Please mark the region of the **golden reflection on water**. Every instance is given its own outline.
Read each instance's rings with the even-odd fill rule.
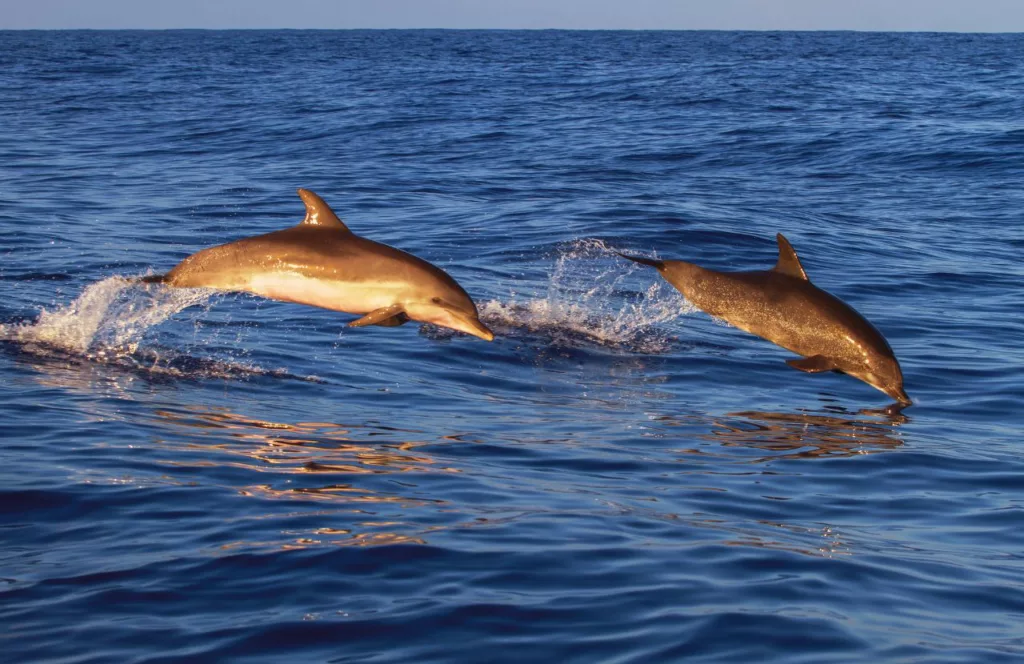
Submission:
[[[837,526],[827,525],[811,528],[762,520],[757,524],[778,529],[788,540],[775,537],[766,537],[764,533],[738,533],[736,538],[724,540],[725,545],[760,548],[784,551],[815,557],[833,558],[853,555],[853,541],[846,533],[841,532]]]
[[[134,376],[92,368],[41,362],[38,382],[46,387],[67,389],[105,398],[93,401],[94,411],[84,411],[92,421],[125,420],[152,417],[155,442],[170,453],[158,462],[177,471],[160,478],[160,482],[215,485],[256,501],[290,501],[300,507],[290,515],[271,505],[239,519],[287,524],[293,517],[310,525],[297,529],[268,530],[267,526],[252,529],[263,534],[222,545],[219,550],[260,547],[283,548],[425,544],[432,532],[489,525],[491,519],[466,520],[459,505],[429,497],[438,477],[462,472],[430,455],[428,444],[475,441],[476,436],[454,433],[442,436],[370,422],[352,425],[320,421],[278,422],[243,416],[222,407],[183,405],[154,407],[133,384]],[[664,430],[645,434],[707,443],[698,449],[682,450],[689,455],[720,456],[733,449],[755,450],[754,463],[782,459],[828,458],[889,451],[903,445],[901,426],[910,420],[904,415],[887,410],[851,412],[831,404],[815,412],[744,411],[715,416],[700,414],[651,416],[657,427],[679,427],[673,435]],[[729,531],[728,543],[742,546],[784,549],[809,555],[851,555],[853,545],[830,525],[801,526],[759,521],[756,526],[694,515],[691,525]],[[125,401],[140,403],[142,410],[120,408]],[[709,480],[707,490],[728,491]],[[581,440],[572,445],[587,446],[593,441]],[[224,475],[219,470],[246,471]]]
[[[163,422],[213,435],[219,438],[230,437],[230,442],[185,444],[190,448],[212,449],[258,462],[256,465],[239,461],[244,467],[261,472],[298,473],[388,474],[410,472],[460,472],[454,468],[438,466],[432,457],[413,451],[426,443],[419,441],[390,442],[382,444],[367,440],[377,436],[392,438],[399,434],[412,432],[384,426],[355,427],[323,422],[280,423],[248,418],[223,409],[204,409],[194,407],[181,411],[162,409],[154,412]]]
[[[224,545],[222,549],[266,546],[300,548],[325,545],[370,546],[410,543],[425,544],[423,524],[408,523],[378,514],[374,509],[389,506],[400,513],[420,507],[445,505],[443,500],[386,493],[344,479],[356,476],[393,475],[412,473],[459,473],[458,469],[439,465],[433,457],[415,450],[425,442],[400,438],[417,432],[381,425],[351,426],[327,422],[282,423],[245,417],[223,408],[204,408],[195,406],[174,410],[167,408],[154,411],[160,422],[171,427],[175,434],[158,442],[175,451],[175,458],[163,461],[167,466],[237,468],[281,477],[270,482],[231,487],[240,495],[260,499],[318,501],[330,509],[312,513],[333,523],[302,532],[286,532],[287,542],[240,541]],[[287,476],[305,476],[300,486],[292,486]],[[228,460],[210,457],[211,450],[227,456]],[[307,481],[318,476],[332,481]],[[201,452],[200,458],[182,452]]]
[[[875,453],[891,450],[903,444],[898,428],[909,419],[900,413],[875,415],[855,414],[836,409],[835,414],[823,414],[749,411],[731,413],[713,420],[711,431],[701,437],[728,447],[737,446],[758,449],[773,453],[765,459],[835,457]]]
[[[279,548],[287,550],[304,549],[319,546],[357,546],[361,547],[403,544],[427,544],[426,540],[418,537],[387,532],[371,533],[353,533],[349,530],[329,529],[318,529],[313,531],[312,535],[330,535],[326,537],[298,537],[292,541],[287,542],[271,541],[258,542],[252,541],[237,541],[221,545],[218,550],[225,551],[253,548]]]

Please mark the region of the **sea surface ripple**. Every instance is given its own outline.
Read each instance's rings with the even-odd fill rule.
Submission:
[[[0,650],[8,662],[522,662],[1019,662],[1024,660],[1024,267],[1024,35],[686,32],[265,31],[97,32],[0,32]],[[360,234],[408,250],[446,269],[472,294],[498,338],[492,343],[427,327],[345,329],[346,315],[251,297],[140,286],[132,277],[162,272],[199,248],[286,227],[303,217],[296,187],[316,190]],[[764,269],[775,263],[777,231],[789,237],[814,282],[852,304],[884,332],[901,361],[914,407],[895,415],[882,394],[846,376],[801,374],[786,366],[787,352],[700,314],[648,269],[618,259],[613,250],[684,259],[718,269]]]

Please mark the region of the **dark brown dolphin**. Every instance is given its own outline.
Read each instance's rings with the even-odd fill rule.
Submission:
[[[879,331],[853,308],[810,282],[793,248],[782,234],[778,234],[779,257],[774,269],[765,271],[717,272],[683,261],[657,260],[620,254],[625,258],[654,267],[693,304],[709,314],[737,327],[774,343],[804,357],[787,361],[790,366],[809,373],[816,373],[830,370],[848,374],[865,382],[900,402],[904,407],[912,403],[904,389],[901,368],[888,343]]]
[[[480,320],[475,304],[468,295],[447,273],[426,261],[394,248],[358,236],[351,232],[323,200],[311,191],[299,188],[298,192],[306,206],[306,216],[298,226],[205,249],[186,258],[166,275],[143,278],[147,282],[157,282],[176,287],[200,287],[231,291],[245,291],[273,299],[292,302],[360,315],[350,326],[380,325],[395,326],[414,320],[454,329],[491,341],[495,336]]]

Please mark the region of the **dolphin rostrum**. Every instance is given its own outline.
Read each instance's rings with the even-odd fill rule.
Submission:
[[[306,207],[306,216],[298,226],[205,249],[186,258],[166,275],[146,277],[142,281],[178,287],[199,287],[230,291],[246,291],[272,299],[309,305],[359,315],[349,326],[395,326],[414,320],[454,329],[491,341],[495,336],[480,320],[475,304],[462,287],[441,269],[409,253],[354,235],[318,195],[300,188],[298,192]]]
[[[707,313],[743,330],[772,342],[804,357],[787,361],[789,365],[804,372],[815,373],[832,370],[858,378],[895,399],[904,407],[912,403],[904,389],[901,368],[889,345],[881,333],[854,309],[834,296],[814,286],[809,280],[793,248],[782,234],[778,234],[779,258],[774,268],[766,271],[716,272],[684,261],[658,260],[620,254],[625,258],[654,267],[692,303]]]

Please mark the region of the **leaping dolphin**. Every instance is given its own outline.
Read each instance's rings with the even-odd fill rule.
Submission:
[[[475,304],[462,287],[441,269],[408,253],[355,235],[319,196],[309,190],[299,189],[298,193],[306,207],[306,216],[298,226],[205,249],[186,258],[165,275],[146,277],[142,281],[178,287],[201,287],[229,291],[246,291],[272,299],[309,305],[359,315],[349,326],[395,326],[414,320],[454,329],[491,341],[495,336],[480,320]]]
[[[804,357],[786,363],[804,372],[815,373],[832,370],[858,378],[907,406],[912,403],[904,389],[901,368],[891,348],[881,333],[854,309],[834,296],[814,286],[809,280],[793,248],[782,234],[778,234],[779,258],[772,271],[716,272],[684,261],[651,259],[621,254],[624,258],[654,267],[693,304],[709,314]]]

